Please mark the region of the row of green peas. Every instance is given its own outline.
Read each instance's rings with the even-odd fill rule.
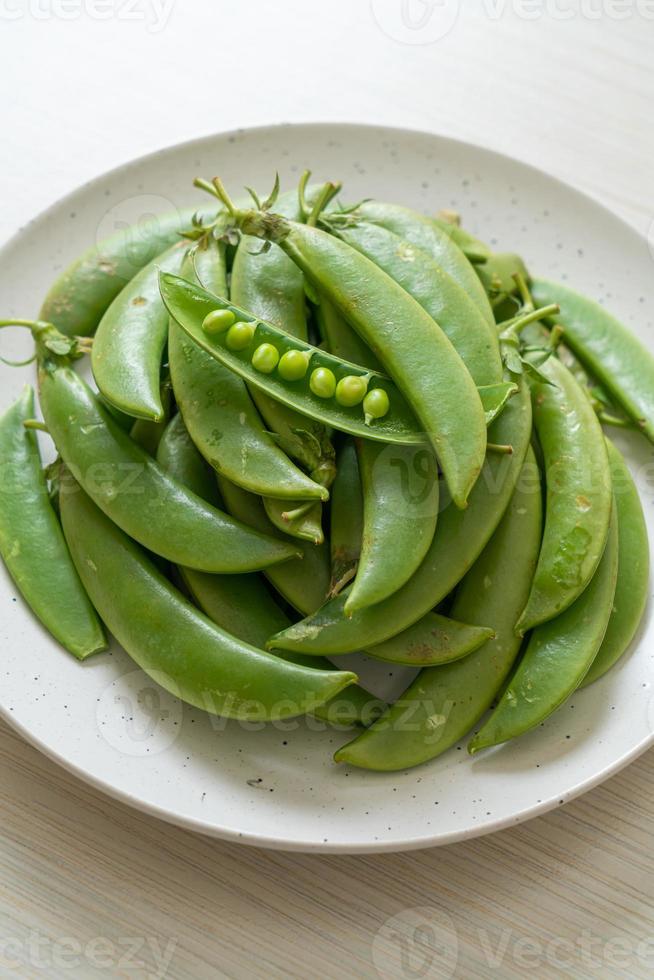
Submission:
[[[390,405],[387,392],[381,387],[368,391],[368,378],[358,375],[347,375],[338,380],[330,368],[318,367],[311,372],[308,385],[315,396],[326,399],[334,397],[338,404],[344,407],[354,407],[361,403],[367,422],[384,417],[388,413]],[[290,382],[302,380],[308,373],[311,352],[292,348],[281,355],[273,344],[265,342],[257,346],[252,355],[252,365],[259,372],[270,375],[275,369],[283,380]],[[204,332],[212,336],[225,335],[225,345],[234,352],[244,351],[251,343],[255,332],[256,322],[237,321],[235,314],[230,309],[212,310],[205,318],[202,325]]]

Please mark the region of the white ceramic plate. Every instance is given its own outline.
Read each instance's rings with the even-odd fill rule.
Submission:
[[[630,654],[601,682],[574,696],[550,721],[528,736],[471,760],[461,745],[430,764],[405,772],[377,775],[332,764],[332,751],[350,736],[298,721],[257,731],[222,722],[180,704],[147,679],[118,647],[79,666],[34,621],[2,568],[0,572],[0,711],[13,726],[54,760],[107,793],[166,820],[216,836],[272,848],[356,852],[426,847],[487,833],[539,814],[600,782],[646,749],[653,741],[652,666],[652,625],[646,621]],[[285,185],[295,182],[303,169],[310,166],[316,179],[343,179],[348,201],[370,196],[402,202],[424,211],[451,206],[462,211],[467,227],[498,248],[520,251],[535,271],[566,280],[608,304],[650,347],[654,341],[651,308],[652,259],[646,241],[595,202],[539,171],[480,148],[427,134],[370,127],[328,124],[273,127],[217,136],[172,148],[136,161],[84,186],[30,223],[3,250],[0,265],[0,311],[3,316],[35,314],[50,280],[80,251],[128,222],[203,198],[190,188],[194,175],[220,175],[236,194],[244,182],[265,189],[278,168]],[[620,440],[638,478],[651,530],[654,524],[652,453],[644,439]],[[389,665],[377,666],[365,677],[380,696],[404,687],[407,675]],[[1,368],[3,409],[31,376],[31,369]],[[26,340],[0,334],[4,356],[26,351]]]

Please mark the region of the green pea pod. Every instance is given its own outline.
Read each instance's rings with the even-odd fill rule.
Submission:
[[[104,632],[73,565],[56,515],[51,504],[42,468],[35,432],[25,428],[24,422],[34,417],[34,395],[31,387],[25,387],[21,396],[0,418],[0,458],[2,462],[0,492],[0,553],[8,570],[31,609],[53,636],[80,661],[106,647]]]
[[[492,254],[488,245],[461,227],[458,221],[451,221],[437,215],[432,219],[435,223],[457,246],[464,254],[469,261],[475,265],[487,262]]]
[[[482,407],[473,380],[450,341],[420,304],[372,262],[340,240],[318,228],[293,222],[268,213],[244,211],[234,218],[245,232],[276,241],[296,263],[310,282],[336,306],[386,368],[423,426],[423,430],[435,450],[455,504],[463,508],[482,467],[486,444],[486,432]],[[397,325],[402,323],[411,324],[412,344],[407,344]],[[378,422],[369,427],[368,438],[383,428]]]
[[[382,372],[381,365],[370,349],[347,322],[341,314],[327,298],[319,297],[319,303],[315,308],[316,321],[323,341],[327,349],[336,356],[350,362],[363,365],[375,371]]]
[[[132,439],[147,452],[156,457],[159,444],[170,420],[171,414],[174,409],[174,399],[170,379],[167,373],[161,385],[161,401],[163,409],[163,418],[159,421],[136,419],[128,430]],[[107,401],[103,400],[103,405],[111,405]]]
[[[515,632],[515,623],[525,601],[538,555],[542,524],[542,507],[539,478],[533,452],[529,450],[511,502],[494,535],[459,587],[452,612],[468,622],[492,624],[495,636],[470,655],[446,665],[424,669],[377,723],[360,736],[336,751],[335,760],[371,770],[398,770],[421,764],[440,755],[457,742],[474,726],[490,706],[511,671],[522,642]]]
[[[183,569],[182,579],[197,606],[218,626],[239,639],[260,649],[264,647],[266,638],[273,630],[282,628],[290,622],[275,601],[258,575],[219,576]],[[311,713],[322,720],[335,725],[371,724],[384,710],[384,704],[357,684],[351,684],[332,699],[313,709]],[[282,653],[278,655],[286,662],[325,671],[334,671],[334,664],[327,659]]]
[[[322,508],[320,503],[291,503],[270,497],[264,497],[263,501],[266,514],[277,529],[292,537],[311,542],[316,545],[322,544],[324,540],[324,535],[321,522],[322,514]]]
[[[646,525],[639,494],[628,468],[619,450],[607,439],[607,445],[617,511],[618,537],[618,569],[615,596],[607,630],[598,653],[580,686],[584,687],[603,676],[621,657],[633,639],[644,612],[649,592],[649,545]]]
[[[256,647],[263,648],[261,637],[265,628],[288,624],[288,618],[276,603],[261,577],[254,573],[236,576],[211,574],[188,569],[180,568],[181,577],[194,602],[213,622],[232,635]],[[322,664],[315,658],[317,668]]]
[[[534,278],[531,282],[532,295],[537,303],[557,303],[560,307],[560,317],[556,320],[564,326],[566,344],[648,438],[654,443],[654,357],[632,333],[603,307],[566,286],[540,278]]]
[[[188,247],[188,242],[180,242],[143,268],[119,294],[102,317],[94,339],[91,358],[94,377],[99,389],[106,399],[122,411],[135,417],[160,422],[165,416],[160,394],[162,359],[168,333],[169,316],[160,296],[158,285],[159,270],[179,273]]]
[[[439,325],[461,357],[477,385],[493,384],[502,380],[502,366],[496,329],[482,314],[466,290],[428,254],[389,230],[373,224],[362,222],[350,228],[346,227],[337,231],[338,236],[372,261],[408,292]]]
[[[303,274],[278,246],[272,245],[266,252],[260,240],[243,234],[237,248],[231,274],[230,297],[235,304],[251,311],[255,316],[281,327],[301,340],[307,340],[306,303]],[[296,190],[279,196],[275,204],[275,212],[295,221],[301,220],[298,195]]]
[[[573,376],[557,358],[551,356],[539,369],[549,383],[534,382],[532,386],[535,427],[543,454],[547,495],[545,527],[541,553],[527,604],[517,624],[522,633],[562,613],[584,590],[593,576],[605,547],[611,511],[611,480],[604,436],[596,415],[586,395]]]
[[[152,216],[119,232],[87,250],[67,268],[51,287],[42,305],[38,319],[52,323],[63,333],[70,337],[91,335],[111,303],[140,270],[178,240],[180,232],[191,224],[194,209],[185,209],[158,216]]]
[[[614,505],[606,548],[596,572],[587,588],[576,601],[557,617],[534,630],[518,667],[491,716],[469,743],[468,750],[473,753],[516,737],[536,727],[554,712],[579,686],[596,656],[606,632],[614,600],[618,565],[618,532],[617,513]]]
[[[376,659],[418,667],[449,663],[467,656],[487,642],[494,635],[493,628],[480,625],[471,625],[434,613],[429,613],[415,624],[395,637],[373,647],[367,653]]]
[[[44,364],[39,371],[41,406],[48,429],[64,461],[85,490],[115,523],[151,551],[173,562],[211,572],[241,572],[254,570],[292,558],[297,553],[294,548],[255,532],[205,503],[165,474],[152,458],[129,438],[102,407],[86,384],[70,367]]]
[[[177,414],[171,420],[166,427],[158,446],[156,454],[157,461],[164,471],[176,481],[184,485],[195,494],[214,506],[221,506],[220,496],[214,474],[191,440],[181,415]]]
[[[328,491],[303,473],[293,464],[264,427],[242,379],[196,344],[175,322],[171,320],[169,331],[169,357],[171,376],[177,401],[186,426],[198,449],[215,470],[249,491],[292,500],[296,498],[328,499]],[[196,250],[193,263],[190,256],[184,266],[184,273],[191,279],[195,279],[194,265],[201,279],[215,289],[225,289],[226,277],[224,250],[217,242],[206,248]]]
[[[257,574],[227,575],[214,575],[180,566],[180,575],[193,600],[212,621],[232,635],[254,646],[262,646],[266,637],[264,629],[277,624],[280,629],[288,622],[288,618],[279,607]],[[214,475],[193,443],[185,427],[181,415],[176,415],[168,425],[160,443],[156,459],[168,474],[210,504],[214,505],[220,500]]]
[[[196,605],[217,625],[228,633],[253,646],[262,648],[271,632],[289,625],[289,619],[276,603],[259,575],[213,575],[181,567],[179,571],[183,582]],[[179,414],[169,425],[160,443],[158,461],[176,479],[204,497],[209,503],[213,503],[217,495],[216,482],[203,459],[193,444]],[[327,721],[341,724],[368,723],[382,710],[380,702],[358,685],[351,685],[335,699],[316,709],[313,713]],[[326,660],[290,654],[282,659],[294,663],[333,671],[334,665]]]
[[[403,586],[412,576],[423,560],[433,540],[438,516],[439,492],[438,469],[433,453],[427,448],[417,451],[413,447],[385,446],[365,440],[358,440],[356,445],[363,492],[363,530],[361,554],[355,579],[345,602],[344,611],[347,616],[383,601]]]
[[[266,576],[272,585],[287,602],[304,615],[311,615],[323,604],[329,591],[330,573],[329,550],[326,544],[316,545],[297,540],[292,545],[301,556],[276,566],[265,569]],[[267,536],[276,537],[282,542],[288,542],[286,535],[276,529],[266,515],[262,500],[218,475],[218,484],[228,512],[241,522]]]
[[[420,564],[433,537],[438,513],[438,472],[433,454],[424,448],[382,446],[360,439],[357,444],[356,500],[363,503],[362,523],[352,543],[356,553],[355,560],[347,568],[333,572],[330,596],[336,596],[352,576],[356,576],[345,604],[346,615],[386,598],[404,584]],[[371,366],[372,355],[328,301],[322,300],[322,325],[324,334],[349,353],[358,351],[366,366]],[[417,493],[411,491],[417,475],[422,483]],[[392,234],[378,228],[381,234]]]
[[[187,335],[198,345],[231,370],[270,394],[273,398],[308,416],[330,424],[333,428],[380,441],[404,444],[423,444],[425,439],[416,418],[395,384],[388,378],[370,371],[359,365],[350,364],[306,343],[302,343],[280,329],[255,318],[251,314],[183,279],[162,273],[160,284],[162,295],[171,315]],[[343,378],[354,376],[368,379],[368,390],[382,389],[388,397],[389,408],[387,414],[366,424],[361,404],[350,407],[339,404],[334,397],[325,398],[314,393],[310,386],[310,375],[318,369],[324,369],[332,374],[335,382]],[[306,375],[296,381],[285,381],[276,370],[268,374],[258,372],[251,363],[253,352],[264,342],[275,347],[281,356],[290,351],[304,352],[308,363]],[[205,333],[202,325],[208,314],[220,308],[233,311],[237,321],[253,325],[254,331],[248,346],[242,350],[230,350],[225,342],[228,334],[216,335]]]
[[[347,590],[330,600],[316,613],[269,640],[269,646],[315,654],[333,654],[364,648],[374,654],[374,646],[407,629],[433,609],[460,581],[478,557],[498,524],[511,499],[531,437],[531,406],[528,390],[523,386],[489,430],[489,438],[494,443],[513,445],[512,454],[489,453],[481,477],[473,491],[467,509],[462,511],[450,505],[441,510],[434,539],[424,560],[411,579],[396,593],[375,606],[355,613],[348,619],[344,613]]]
[[[158,571],[139,547],[96,507],[87,495],[81,492],[61,496],[61,509],[64,532],[81,579],[109,629],[137,664],[160,685],[186,702],[223,717],[264,720],[302,715],[333,697],[358,678],[352,672],[328,672],[295,665],[262,652],[228,634],[195,609]]]
[[[330,520],[331,572],[330,597],[338,594],[355,575],[361,549],[363,529],[363,498],[356,449],[352,440],[347,439],[341,448],[337,458],[337,472],[331,493]]]
[[[421,249],[433,258],[438,265],[456,281],[471,298],[489,324],[494,324],[494,318],[485,292],[472,266],[452,239],[450,234],[443,230],[435,220],[402,206],[374,201],[366,201],[358,208],[356,214],[365,220],[380,225]]]

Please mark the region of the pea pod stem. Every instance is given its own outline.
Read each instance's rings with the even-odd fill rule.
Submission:
[[[37,419],[26,419],[23,423],[24,428],[30,430],[40,431],[49,434],[49,430],[45,423]]]
[[[306,515],[314,505],[312,502],[308,501],[292,510],[289,510],[282,512],[282,519],[288,522],[293,522]]]
[[[537,309],[532,309],[525,313],[520,314],[509,322],[504,328],[500,334],[500,339],[503,340],[518,336],[528,325],[559,313],[560,311],[558,304],[550,304]]]

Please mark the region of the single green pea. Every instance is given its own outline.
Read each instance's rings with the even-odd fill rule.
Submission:
[[[263,343],[256,348],[252,357],[252,364],[255,369],[265,374],[270,374],[274,370],[280,360],[279,353],[275,346],[269,343]]]
[[[352,407],[358,404],[363,400],[367,390],[368,382],[366,378],[362,376],[358,376],[348,375],[339,380],[335,393],[336,401],[341,405],[347,407]]]
[[[250,343],[254,334],[254,328],[253,324],[245,322],[236,322],[229,328],[226,339],[226,346],[233,351],[243,351]]]
[[[336,379],[334,374],[329,368],[316,368],[312,373],[310,379],[310,387],[312,392],[319,397],[324,398],[330,398],[334,395],[336,388]]]
[[[308,368],[310,356],[308,352],[297,350],[289,350],[281,357],[278,367],[278,373],[284,380],[293,381],[302,379],[305,375]]]
[[[203,321],[202,328],[205,333],[212,335],[224,333],[234,324],[236,319],[235,315],[231,310],[225,309],[217,309],[209,313]]]
[[[381,388],[375,388],[366,395],[363,401],[363,406],[366,424],[369,424],[372,420],[382,418],[388,413],[390,406],[389,398],[387,392]]]

